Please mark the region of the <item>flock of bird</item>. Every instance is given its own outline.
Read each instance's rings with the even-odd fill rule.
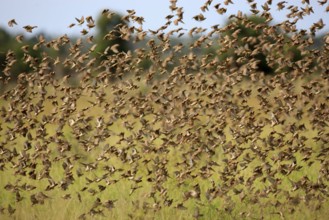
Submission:
[[[33,48],[24,44],[24,35],[19,35],[15,38],[22,46],[24,61],[32,71],[18,75],[17,83],[1,95],[0,112],[0,190],[6,199],[0,199],[0,216],[15,216],[23,203],[34,207],[69,199],[85,208],[79,215],[80,219],[107,216],[120,205],[127,205],[127,217],[135,218],[134,212],[156,213],[169,207],[178,211],[188,210],[193,218],[207,217],[204,207],[213,207],[218,216],[222,213],[238,213],[239,218],[258,218],[263,214],[250,210],[249,206],[273,210],[272,217],[283,218],[287,215],[302,211],[299,206],[306,207],[313,212],[325,209],[324,204],[328,205],[329,157],[329,106],[329,36],[324,37],[321,50],[312,47],[316,33],[324,27],[324,20],[320,20],[307,29],[301,30],[296,28],[296,23],[314,12],[309,1],[302,0],[303,7],[294,6],[289,0],[275,4],[270,0],[261,5],[255,1],[249,0],[250,12],[266,19],[265,23],[255,24],[242,12],[230,16],[231,23],[227,26],[213,25],[210,30],[202,28],[202,22],[206,17],[203,12],[215,9],[219,15],[224,14],[234,1],[228,0],[215,4],[212,0],[208,0],[200,7],[200,13],[192,18],[183,18],[184,10],[176,0],[170,0],[171,14],[166,17],[167,23],[155,30],[142,30],[144,18],[129,9],[123,20],[137,26],[121,24],[103,37],[109,41],[119,38],[136,42],[147,41],[145,45],[127,52],[118,50],[118,45],[113,45],[97,56],[93,53],[97,46],[89,32],[96,24],[91,16],[78,18],[69,27],[87,25],[81,32],[82,37],[73,42],[66,34],[50,41],[41,36]],[[47,48],[58,50],[65,47],[70,48],[67,57],[54,57],[44,52],[41,59],[33,57],[30,53],[31,49]],[[1,81],[3,85],[10,82],[11,69],[17,61],[14,52],[9,49]],[[275,69],[274,75],[267,75],[260,71],[257,57],[260,53],[265,54],[267,64]],[[287,20],[278,24],[272,24],[271,10],[288,10]],[[297,61],[282,52],[287,45],[296,46],[301,52],[301,58]],[[247,27],[262,32],[259,36],[239,37],[241,23]],[[190,44],[171,42],[172,36],[179,38],[185,34],[196,37]],[[201,26],[185,32],[183,19],[195,19]],[[57,66],[63,66],[71,72],[62,78],[56,77]],[[222,59],[217,57],[233,48],[235,55]],[[213,52],[204,54],[197,51],[219,45]],[[323,10],[329,11],[329,4],[323,0],[313,3],[325,6]],[[146,70],[140,66],[144,60],[150,60],[152,64]],[[28,25],[22,28],[31,33],[38,26]],[[112,17],[114,13],[107,9],[102,12],[102,16]],[[7,23],[10,27],[20,24],[13,19]],[[72,79],[79,83],[71,85]],[[231,30],[233,34],[224,34]]]

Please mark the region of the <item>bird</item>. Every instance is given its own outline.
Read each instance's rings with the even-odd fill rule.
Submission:
[[[12,26],[17,25],[17,23],[15,19],[10,19],[12,20],[8,21],[8,26],[10,27],[14,27]]]
[[[24,38],[24,35],[20,34],[19,36],[18,34],[15,38],[17,42],[22,43]]]
[[[35,26],[27,25],[22,27],[27,31],[27,32],[32,33],[33,29],[37,28],[39,26]]]

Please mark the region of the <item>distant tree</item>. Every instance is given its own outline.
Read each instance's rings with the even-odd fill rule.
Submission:
[[[236,66],[240,66],[244,64],[250,60],[250,59],[254,59],[259,61],[257,65],[257,70],[269,74],[273,73],[273,67],[269,66],[266,60],[266,55],[261,52],[251,55],[249,55],[248,59],[243,62],[239,62],[247,57],[243,54],[240,54],[240,49],[247,51],[254,51],[258,47],[261,42],[259,37],[263,34],[262,29],[255,27],[258,25],[268,25],[265,18],[256,16],[249,16],[246,21],[240,20],[229,20],[226,26],[228,30],[222,34],[223,39],[228,39],[231,43],[233,42],[234,47],[229,48],[226,50],[222,51],[221,58],[225,59],[229,57],[233,57],[235,67]],[[268,38],[268,41],[273,41],[273,39]]]
[[[0,67],[1,75],[3,70],[6,65],[6,53],[8,49],[8,44],[9,44],[11,40],[11,36],[3,29],[0,29],[0,43],[1,41],[0,49]]]
[[[284,72],[288,72],[292,70],[295,63],[303,58],[300,48],[295,43],[291,36],[284,33],[280,28],[271,26],[264,17],[255,16],[251,16],[246,19],[232,19],[227,22],[226,29],[220,38],[221,40],[219,44],[218,55],[221,61],[229,59],[231,65],[238,68],[250,62],[250,60],[256,60],[257,62],[256,71],[262,72],[265,74],[271,74],[284,71]],[[276,48],[274,47],[269,50],[265,50],[262,48],[264,44],[275,45],[278,40],[283,41],[283,48]],[[274,32],[272,37],[263,31],[271,27]],[[283,63],[279,60],[285,59]]]
[[[96,75],[97,74],[104,71],[112,81],[116,80],[117,78],[121,78],[124,74],[122,61],[126,62],[126,59],[111,59],[112,56],[123,56],[122,52],[128,52],[130,48],[130,34],[125,35],[124,33],[129,33],[128,28],[128,24],[126,23],[121,15],[110,11],[100,14],[96,21],[96,26],[97,30],[95,38],[95,42],[97,45],[93,53],[94,58],[96,58],[95,64],[104,68],[95,70]],[[106,64],[103,62],[109,62]]]
[[[126,52],[130,49],[129,39],[123,39],[124,37],[120,34],[120,29],[128,27],[125,21],[124,23],[121,15],[116,13],[110,12],[103,13],[97,18],[96,25],[97,31],[96,40],[97,46],[95,50],[96,54],[102,54],[101,59],[102,60],[106,58],[106,54],[109,55],[114,53],[110,48],[114,45],[118,44],[119,46],[115,48],[119,52],[124,51],[122,52]]]
[[[32,38],[25,40],[21,43],[17,42],[15,38],[3,29],[0,29],[0,77],[4,79],[5,77],[10,78],[10,82],[15,82],[19,74],[25,72],[29,72],[32,70],[31,63],[40,61],[42,49],[38,48],[39,49],[33,49],[33,47],[37,42],[36,38]],[[30,56],[27,60],[27,53]],[[29,62],[26,61],[29,60]]]

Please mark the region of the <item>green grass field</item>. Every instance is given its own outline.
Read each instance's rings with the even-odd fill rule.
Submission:
[[[319,75],[307,80],[303,77],[292,80],[294,87],[288,89],[278,84],[261,97],[257,96],[259,92],[269,80],[255,82],[244,80],[235,84],[218,81],[207,75],[196,74],[191,76],[190,84],[178,79],[170,89],[161,85],[161,80],[151,83],[130,81],[137,86],[129,89],[125,80],[106,87],[100,86],[92,90],[80,87],[60,86],[56,88],[50,85],[43,88],[36,84],[28,89],[24,95],[30,102],[1,99],[0,162],[0,219],[203,219],[326,219],[329,213],[328,208],[328,118],[319,116],[327,112],[328,84]],[[313,81],[320,85],[308,91],[307,85]],[[283,112],[274,118],[270,110]],[[311,92],[312,96],[302,95]],[[45,99],[40,102],[41,95]]]
[[[37,24],[29,25],[11,18],[7,23],[9,28],[21,28],[23,32],[13,36],[0,26],[0,93],[0,220],[10,220],[125,219],[187,219],[260,219],[329,220],[329,70],[329,35],[324,35],[325,17],[319,18],[319,6],[323,4],[322,12],[329,12],[326,0],[311,2],[304,0],[296,3],[248,0],[247,15],[239,3],[228,0],[217,2],[210,0],[201,3],[196,15],[191,16],[181,2],[170,0],[168,6],[171,12],[164,20],[165,24],[154,30],[149,29],[140,13],[132,9],[122,16],[104,8],[98,18],[78,15],[68,27],[82,35],[70,38],[67,34],[52,39],[40,33]],[[226,21],[226,25],[199,23],[205,20],[211,10]],[[286,13],[286,21],[276,21],[274,10]],[[301,19],[310,24],[306,29],[300,29]],[[192,20],[196,26],[187,31],[188,23]]]

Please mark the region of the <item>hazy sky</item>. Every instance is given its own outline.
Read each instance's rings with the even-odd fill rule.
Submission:
[[[75,17],[87,16],[91,15],[95,18],[104,9],[110,9],[125,14],[127,9],[135,9],[136,15],[145,17],[145,22],[143,26],[144,30],[151,29],[157,29],[166,22],[165,16],[171,13],[169,7],[169,0],[55,0],[0,0],[0,27],[13,32],[22,32],[22,27],[26,25],[35,25],[39,27],[33,32],[44,32],[55,35],[70,34],[74,34],[78,35],[85,26],[76,26],[71,29],[67,26],[75,21]],[[201,23],[192,19],[193,16],[201,13],[200,6],[206,1],[200,0],[178,0],[177,7],[184,7],[184,20],[185,24],[180,26],[187,29],[190,29],[195,26],[201,26],[207,28],[215,24],[219,24],[223,25],[229,15],[235,13],[240,10],[249,14],[249,7],[246,0],[233,0],[234,4],[228,6],[228,12],[224,15],[218,15],[213,5],[221,2],[224,7],[223,0],[213,0],[210,11],[204,14],[207,19]],[[298,26],[305,29],[322,18],[324,22],[329,21],[329,13],[325,13],[325,7],[320,7],[316,0],[311,0],[314,12],[314,14],[301,21]],[[279,1],[273,0],[273,10],[271,11],[275,22],[285,20],[286,11],[277,12],[276,5]],[[17,20],[18,25],[13,28],[8,27],[7,22],[14,18]],[[295,4],[301,7],[306,7],[298,1],[287,0],[288,4]],[[266,1],[255,0],[258,4],[258,8],[262,10],[261,5]],[[324,29],[329,30],[327,26]]]

